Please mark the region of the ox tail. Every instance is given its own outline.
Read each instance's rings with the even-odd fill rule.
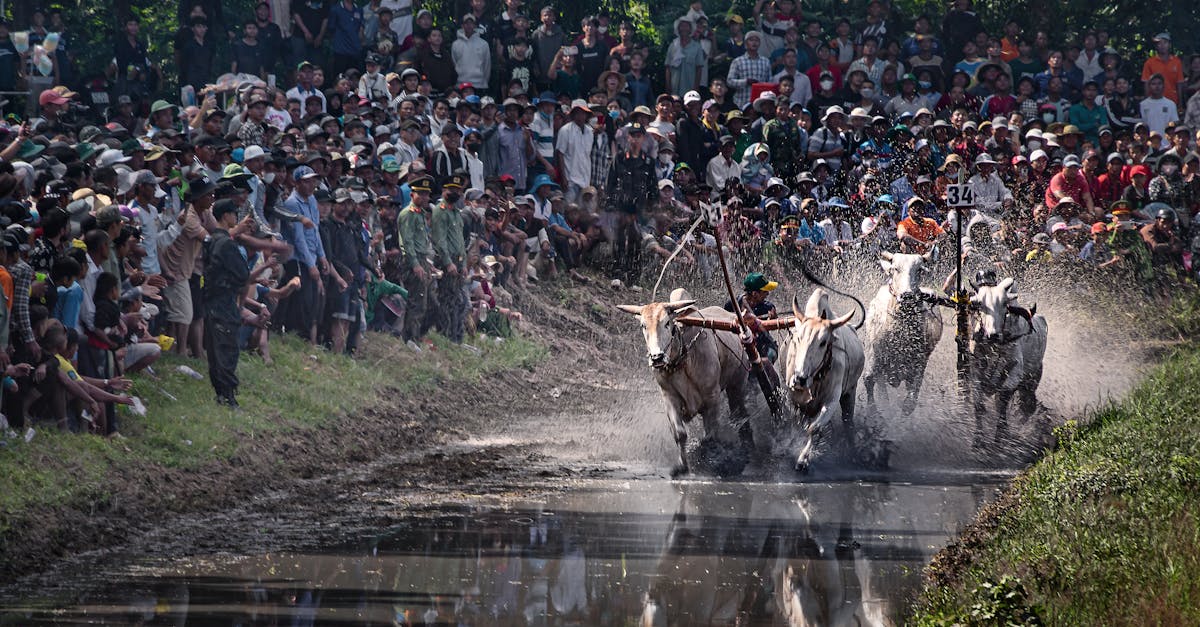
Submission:
[[[865,306],[860,299],[853,295],[842,291],[828,285],[822,280],[811,273],[806,264],[802,261],[799,265],[801,272],[806,279],[819,287],[821,287],[841,296],[848,298],[856,304],[860,312],[860,316],[856,324],[851,325],[855,331],[859,330],[865,322],[866,316]]]

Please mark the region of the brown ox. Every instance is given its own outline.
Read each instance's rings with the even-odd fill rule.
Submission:
[[[671,475],[677,476],[688,471],[685,449],[687,439],[686,424],[697,414],[702,416],[706,439],[715,437],[719,431],[722,393],[727,398],[731,414],[744,414],[744,399],[747,377],[742,348],[737,335],[730,331],[682,325],[677,319],[683,316],[735,323],[736,317],[718,306],[696,310],[692,298],[667,302],[655,302],[643,306],[619,305],[620,310],[639,317],[646,345],[648,364],[667,404],[669,425],[679,449],[679,460]],[[749,436],[747,421],[742,434],[743,440]],[[682,290],[676,290],[671,297],[686,295]]]

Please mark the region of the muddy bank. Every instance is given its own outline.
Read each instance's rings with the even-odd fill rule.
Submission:
[[[485,472],[501,478],[506,468],[496,460],[437,451],[464,439],[484,421],[507,420],[520,413],[547,411],[564,403],[582,402],[580,395],[615,382],[607,357],[625,348],[611,338],[624,329],[611,313],[611,305],[624,296],[605,287],[543,286],[537,292],[516,295],[514,305],[524,312],[527,322],[519,333],[545,349],[533,365],[499,364],[491,371],[481,370],[466,351],[428,351],[418,358],[435,364],[433,386],[412,394],[410,355],[394,362],[388,357],[408,349],[389,338],[373,337],[360,357],[395,383],[379,385],[359,400],[360,406],[339,416],[283,417],[290,427],[240,437],[230,455],[216,450],[211,460],[184,469],[156,460],[118,458],[101,489],[89,490],[54,505],[33,505],[6,515],[0,540],[0,582],[9,583],[25,574],[41,571],[62,558],[87,551],[108,550],[140,538],[175,517],[209,512],[214,517],[211,532],[220,535],[219,513],[274,493],[280,502],[266,509],[287,512],[296,501],[305,503],[305,515],[336,517],[345,484],[325,480],[339,473],[355,473],[377,460],[413,452],[412,461],[389,468],[386,474],[398,482],[431,488],[469,482]],[[185,533],[165,536],[166,549],[203,544],[203,528],[193,537]],[[84,471],[67,460],[43,460],[67,476]],[[313,350],[298,345],[277,347],[277,352],[299,352],[294,361],[308,360]],[[190,382],[199,397],[207,397],[207,381]],[[520,474],[528,470],[509,464],[509,473]],[[134,437],[157,437],[131,428]],[[273,373],[286,382],[287,371]],[[557,472],[540,467],[531,472]]]

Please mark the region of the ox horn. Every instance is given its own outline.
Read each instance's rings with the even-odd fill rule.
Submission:
[[[696,300],[692,299],[686,300],[674,301],[664,304],[664,308],[670,313],[674,313],[692,306],[696,303]]]
[[[1019,316],[1028,322],[1032,323],[1033,312],[1027,308],[1015,305],[1008,305],[1007,310],[1008,312]]]
[[[642,312],[642,307],[634,305],[616,305],[617,308],[622,311],[636,316],[640,316]]]
[[[1015,281],[1012,277],[1008,277],[999,283],[998,287],[1005,291],[1009,291],[1015,283]]]
[[[880,259],[884,260],[889,262],[893,260],[894,255],[892,253],[885,251],[881,251],[879,254]]]
[[[830,324],[832,328],[836,328],[844,325],[850,321],[853,317],[855,312],[852,310],[837,318],[830,320]]]
[[[793,295],[792,302],[792,309],[794,318],[798,321],[803,320],[805,316],[802,312],[799,301],[797,296]]]
[[[927,263],[931,263],[933,260],[933,251],[932,249],[921,256],[923,262]]]

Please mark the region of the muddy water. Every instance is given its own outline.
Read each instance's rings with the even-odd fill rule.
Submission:
[[[921,568],[1008,476],[958,472],[876,481],[851,480],[794,484],[702,480],[675,482],[659,479],[608,479],[573,482],[570,488],[525,502],[495,496],[420,510],[392,527],[330,540],[326,545],[301,552],[251,552],[200,554],[188,557],[120,560],[100,571],[65,573],[33,597],[6,603],[2,621],[14,624],[61,624],[66,623],[284,625],[326,624],[630,625],[645,618],[652,625],[786,625],[899,624],[905,603],[919,587]]]

